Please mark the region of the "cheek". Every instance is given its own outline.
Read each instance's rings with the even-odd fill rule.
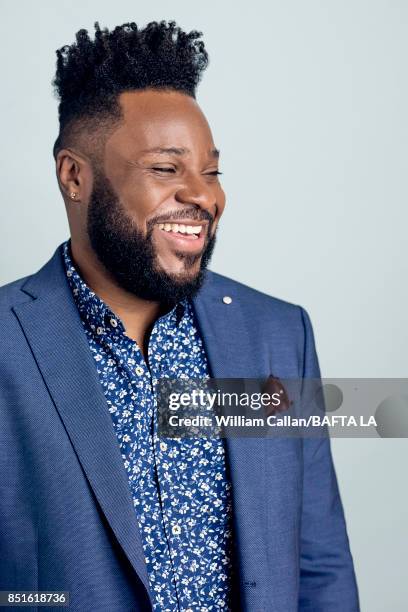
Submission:
[[[135,222],[141,228],[147,229],[146,224],[147,219],[156,213],[163,201],[167,196],[161,189],[154,185],[149,185],[147,182],[140,181],[136,182],[130,182],[121,189],[122,194],[120,200],[126,212]]]

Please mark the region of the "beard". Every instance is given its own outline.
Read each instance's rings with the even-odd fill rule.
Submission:
[[[186,207],[171,214],[172,220],[176,221],[187,217],[199,221],[208,221],[208,230],[206,243],[201,254],[195,255],[179,252],[175,254],[183,263],[185,271],[173,275],[159,268],[157,255],[152,239],[152,233],[157,220],[152,219],[148,222],[146,235],[138,228],[133,220],[123,208],[108,179],[99,172],[96,172],[93,189],[88,209],[87,222],[87,231],[92,248],[100,261],[120,287],[140,298],[171,306],[184,299],[193,297],[202,285],[205,277],[205,271],[210,260],[215,244],[215,234],[211,236],[213,218],[207,211],[199,209],[195,206]],[[194,276],[190,270],[201,258],[199,270]]]

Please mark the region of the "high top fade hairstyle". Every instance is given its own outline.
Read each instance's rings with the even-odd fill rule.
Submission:
[[[112,31],[100,28],[99,23],[95,23],[95,35],[93,41],[85,28],[76,33],[76,42],[57,50],[57,68],[53,85],[59,101],[59,134],[53,149],[54,158],[60,149],[72,145],[77,135],[84,132],[96,148],[101,142],[100,128],[105,128],[107,135],[110,129],[114,129],[121,120],[121,109],[117,99],[122,92],[147,89],[175,90],[195,98],[197,86],[208,63],[208,56],[201,38],[201,32],[193,31],[187,33],[181,30],[174,21],[153,21],[140,30],[134,22],[115,27]]]

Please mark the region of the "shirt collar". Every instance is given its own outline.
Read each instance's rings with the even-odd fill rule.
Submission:
[[[125,332],[125,327],[120,319],[108,306],[84,281],[75,267],[73,262],[71,253],[70,240],[67,240],[63,245],[62,253],[67,279],[82,320],[98,335],[109,333],[113,335],[122,334]],[[174,308],[157,320],[167,325],[178,327],[184,318],[191,316],[191,307],[188,300],[183,300],[174,306]]]

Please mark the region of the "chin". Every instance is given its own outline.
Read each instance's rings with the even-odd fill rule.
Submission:
[[[177,262],[177,265],[173,266],[166,265],[158,266],[157,268],[159,272],[165,274],[175,282],[191,281],[198,277],[200,270],[201,256],[200,259],[193,263],[185,260]]]
[[[187,282],[193,281],[198,277],[200,272],[199,266],[197,269],[191,270],[184,270],[186,269],[176,271],[172,270],[164,271],[171,280],[173,282],[181,285]]]

